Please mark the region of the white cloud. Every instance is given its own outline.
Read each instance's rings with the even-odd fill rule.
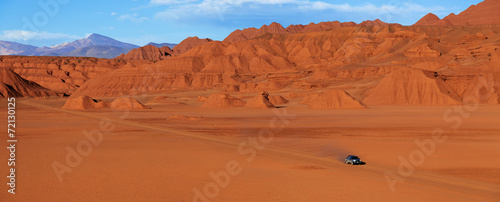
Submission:
[[[289,5],[293,9],[300,11],[306,11],[310,12],[319,11],[330,11],[356,13],[367,14],[374,14],[383,15],[410,12],[432,12],[444,10],[442,7],[434,7],[430,8],[411,3],[403,3],[399,1],[394,1],[397,3],[388,3],[379,6],[371,4],[358,5],[354,6],[347,3],[343,4],[333,4],[322,1],[302,0],[197,0],[151,0],[150,4],[159,5],[170,5],[165,11],[154,14],[156,19],[179,19],[184,17],[201,16],[216,16],[223,19],[223,15],[232,9],[240,8],[244,6],[261,5],[265,6],[276,5]]]
[[[169,19],[174,18],[176,19],[188,15],[217,15],[219,16],[223,14],[229,9],[233,7],[240,7],[246,4],[274,5],[285,4],[302,4],[308,1],[300,0],[200,0],[202,1],[194,0],[151,0],[151,4],[158,5],[169,5],[172,7],[165,11],[156,14],[154,18],[165,18]]]
[[[387,4],[379,6],[374,5],[368,3],[361,6],[353,6],[349,4],[333,4],[327,3],[320,1],[312,2],[306,4],[301,4],[298,8],[302,10],[334,10],[340,12],[368,13],[372,14],[377,13],[379,14],[384,13],[392,13],[415,12],[428,12],[432,11],[445,10],[440,7],[434,7],[430,8],[424,7],[420,5],[411,3],[391,4]]]
[[[59,33],[40,32],[36,32],[21,30],[4,30],[0,36],[0,40],[13,41],[18,41],[37,40],[41,40],[62,39],[77,39],[80,37],[76,36],[67,34]]]
[[[185,4],[195,2],[198,0],[151,0],[150,4],[157,5],[170,5],[181,4]]]
[[[132,22],[142,22],[150,18],[146,17],[142,17],[135,13],[132,14],[127,14],[121,15],[117,18],[120,20],[128,20]]]
[[[115,12],[113,12],[109,15],[114,16],[119,14]]]

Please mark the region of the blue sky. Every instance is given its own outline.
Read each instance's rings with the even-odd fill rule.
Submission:
[[[439,0],[422,0],[416,1],[406,0],[256,0],[87,0],[8,0],[0,2],[0,40],[13,41],[38,46],[50,46],[83,38],[92,33],[98,33],[122,41],[143,46],[149,42],[164,43],[162,42],[177,43],[190,36],[222,40],[232,31],[249,27],[257,27],[274,22],[280,23],[285,27],[291,24],[307,24],[311,22],[332,21],[353,21],[358,23],[364,20],[373,20],[378,18],[386,22],[399,23],[405,25],[411,25],[427,13],[432,12],[442,18],[451,13],[457,14],[472,5],[481,2],[481,0]]]

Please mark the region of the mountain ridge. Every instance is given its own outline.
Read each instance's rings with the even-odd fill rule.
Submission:
[[[425,16],[415,23],[413,26],[438,26],[469,25],[500,25],[500,15],[496,14],[500,9],[500,1],[496,0],[485,0],[475,5],[472,5],[465,10],[461,12],[457,15],[453,13],[451,13],[447,16],[441,19],[434,14],[430,13]]]
[[[8,41],[0,41],[0,55],[14,55],[37,56],[67,56],[86,57],[109,58],[113,58],[126,53],[133,49],[141,47],[140,46],[133,44],[122,42],[107,36],[94,33],[84,38],[51,46],[50,47],[46,46],[40,47]],[[162,44],[151,43],[154,45],[164,45]],[[174,44],[164,43],[168,46]]]

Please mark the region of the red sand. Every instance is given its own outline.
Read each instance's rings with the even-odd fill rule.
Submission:
[[[88,96],[78,96],[80,97],[69,98],[66,102],[62,108],[65,109],[79,110],[98,109],[109,107],[109,103],[101,101],[96,100]]]
[[[255,149],[257,156],[250,162],[246,161],[250,154],[238,154],[238,145],[257,135],[261,129],[269,128],[269,123],[276,115],[266,109],[227,108],[223,110],[198,107],[195,99],[199,92],[173,94],[176,98],[190,95],[194,100],[188,105],[155,105],[154,110],[132,111],[125,118],[123,112],[103,111],[99,112],[73,111],[60,111],[59,107],[64,104],[65,99],[38,100],[26,99],[18,101],[18,123],[29,123],[31,127],[19,127],[18,172],[18,193],[14,199],[4,191],[0,194],[0,198],[12,201],[40,200],[45,201],[87,201],[91,200],[120,201],[126,200],[137,201],[149,200],[190,201],[195,197],[194,188],[202,191],[206,185],[214,181],[209,174],[224,171],[228,162],[237,161],[242,170],[238,175],[231,176],[229,184],[219,190],[213,201],[258,201],[262,200],[283,201],[360,201],[365,199],[391,201],[433,201],[445,199],[451,201],[494,201],[498,199],[500,178],[497,171],[500,166],[492,157],[500,155],[498,132],[499,107],[482,106],[463,122],[459,130],[452,130],[441,114],[451,107],[406,107],[372,108],[368,110],[311,110],[297,104],[298,99],[292,99],[286,110],[295,116],[282,131],[274,134],[274,139],[261,150]],[[437,145],[434,153],[426,157],[423,164],[415,167],[415,173],[395,185],[395,192],[391,190],[383,174],[387,171],[397,174],[399,162],[398,156],[408,157],[411,152],[419,148],[413,141],[430,138],[435,127],[440,127],[447,131],[447,141]],[[111,120],[114,126],[112,131],[104,133],[103,140],[75,167],[70,167],[72,172],[62,174],[64,182],[59,182],[51,164],[55,161],[66,164],[67,147],[75,149],[79,142],[86,139],[81,130],[99,129],[101,120]],[[340,158],[348,154],[357,154],[368,164],[360,166],[345,165]],[[1,164],[0,169],[6,170],[6,164]]]
[[[203,101],[203,107],[212,108],[222,108],[239,107],[243,107],[246,103],[246,102],[234,97],[224,93],[216,93],[211,95],[207,98],[207,99]]]

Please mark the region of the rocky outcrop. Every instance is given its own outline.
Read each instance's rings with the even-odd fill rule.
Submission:
[[[265,91],[260,93],[256,96],[247,101],[247,102],[245,105],[245,107],[250,108],[259,108],[264,109],[271,108],[275,108],[274,104],[269,101],[269,93]]]
[[[445,91],[448,87],[440,77],[429,77],[421,70],[406,68],[401,68],[392,72],[383,78],[374,88],[367,91],[367,95],[363,102],[364,104],[369,105],[424,105],[428,106],[443,105],[456,105],[461,103],[457,95],[452,92]]]
[[[178,55],[180,55],[187,51],[204,44],[210,42],[214,40],[208,38],[202,39],[201,39],[195,36],[196,37],[189,37],[185,39],[173,48],[173,54]]]
[[[26,80],[10,69],[6,68],[0,68],[0,97],[4,98],[9,97],[39,97],[52,96],[56,96],[56,94],[50,90],[43,87],[36,83],[32,81]]]
[[[167,46],[166,46],[159,48],[155,46],[151,45],[146,46],[135,49],[132,50],[126,54],[122,54],[114,59],[135,60],[154,60],[154,61],[166,59],[167,58],[173,54],[173,51]]]

